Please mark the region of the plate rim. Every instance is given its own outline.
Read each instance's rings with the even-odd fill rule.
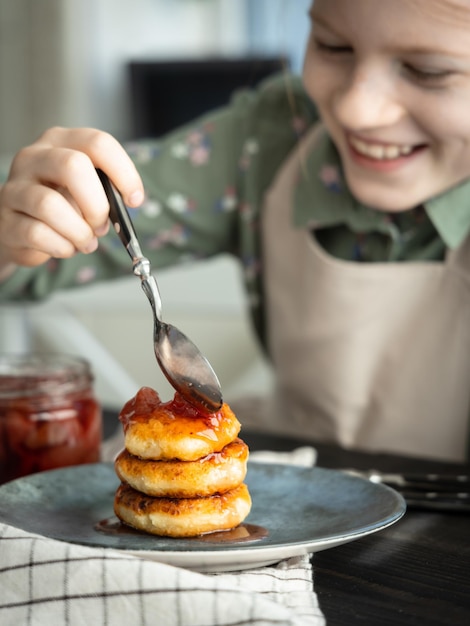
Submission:
[[[93,548],[102,548],[123,554],[165,562],[169,564],[207,572],[240,570],[274,563],[286,558],[303,554],[310,554],[357,540],[388,528],[400,520],[406,513],[406,503],[403,496],[389,486],[373,483],[365,478],[348,474],[340,469],[324,468],[318,465],[309,467],[289,464],[254,461],[248,462],[248,469],[255,467],[276,472],[276,467],[280,470],[311,472],[315,471],[324,476],[339,476],[351,482],[367,483],[368,487],[383,493],[387,493],[390,499],[390,512],[377,520],[364,526],[325,538],[302,539],[265,545],[263,542],[238,544],[209,544],[203,548],[197,545],[184,547],[166,548],[159,546],[155,548],[117,547],[84,540],[81,536],[75,539],[58,537],[31,530],[11,523],[0,510],[0,522],[8,524],[25,532],[38,535],[45,538]],[[8,487],[20,481],[28,482],[42,479],[47,475],[73,471],[104,467],[114,473],[114,462],[99,462],[90,464],[55,469],[16,479],[0,486],[0,502],[4,491],[8,491]]]

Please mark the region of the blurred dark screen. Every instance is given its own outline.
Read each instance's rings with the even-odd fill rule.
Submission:
[[[266,77],[288,67],[287,59],[281,57],[269,58],[250,58],[240,59],[224,59],[161,61],[142,61],[130,63],[131,100],[131,109],[133,138],[158,137],[175,128],[192,120],[197,116],[227,103],[233,91],[238,88],[255,86]]]

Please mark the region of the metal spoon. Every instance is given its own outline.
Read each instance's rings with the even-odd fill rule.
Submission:
[[[154,349],[157,361],[162,371],[171,385],[192,405],[205,411],[216,412],[222,405],[222,394],[220,384],[210,364],[191,340],[175,327],[162,321],[162,304],[157,282],[151,273],[149,260],[142,253],[129,214],[121,196],[104,172],[96,169],[105,190],[110,206],[110,218],[115,230],[128,252],[133,262],[133,273],[140,277],[142,288],[148,298],[153,311],[154,321]]]

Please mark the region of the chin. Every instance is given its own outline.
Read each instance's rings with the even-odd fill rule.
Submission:
[[[349,184],[349,189],[356,200],[367,207],[383,212],[387,212],[394,213],[407,211],[423,203],[426,199],[402,192],[381,185],[373,186],[369,183],[366,190],[364,185],[359,185]]]
[[[398,213],[408,211],[413,209],[423,203],[419,202],[394,202],[392,197],[388,202],[384,201],[380,202],[381,201],[374,202],[373,200],[367,201],[358,199],[360,203],[367,207],[379,212],[388,213]]]

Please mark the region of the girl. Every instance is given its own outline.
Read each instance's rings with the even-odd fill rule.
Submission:
[[[465,459],[468,435],[470,356],[470,117],[467,112],[470,100],[470,2],[466,0],[315,0],[311,10],[312,29],[305,58],[303,82],[283,77],[269,81],[256,93],[238,93],[228,107],[205,117],[160,141],[137,144],[129,154],[109,135],[92,129],[52,129],[16,156],[0,195],[0,259],[3,299],[44,297],[52,290],[80,283],[84,276],[98,280],[129,272],[129,259],[115,235],[108,232],[108,205],[94,168],[105,169],[134,211],[133,218],[145,251],[154,268],[229,251],[241,260],[255,325],[275,367],[279,386],[268,417],[270,428],[354,447],[454,460]]]

